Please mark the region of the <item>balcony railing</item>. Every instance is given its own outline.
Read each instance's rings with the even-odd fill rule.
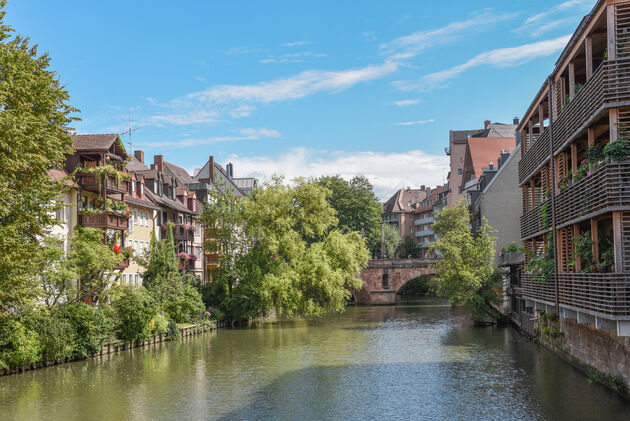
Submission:
[[[558,226],[569,223],[577,222],[581,218],[606,210],[615,210],[630,209],[630,162],[626,161],[618,164],[608,164],[594,170],[592,174],[579,180],[558,194],[556,201],[556,222]]]
[[[417,219],[414,222],[415,225],[420,225],[432,223],[434,222],[434,218],[432,217],[425,217],[427,218]]]
[[[422,231],[416,231],[415,234],[416,237],[419,237],[433,235],[434,233],[434,231],[432,230],[424,230]]]
[[[592,77],[567,105],[560,111],[557,117],[553,122],[553,147],[555,152],[563,148],[567,142],[584,129],[587,123],[605,106],[614,107],[630,101],[630,59],[624,59],[604,62],[594,73]],[[539,138],[523,156],[519,164],[519,182],[522,183],[540,168],[549,159],[549,128],[547,127]]]
[[[117,270],[118,269],[124,269],[128,268],[130,263],[130,259],[128,258],[126,258],[116,265]]]
[[[558,277],[560,305],[576,310],[582,310],[608,317],[617,318],[627,318],[630,314],[630,274],[612,273],[607,274],[591,273],[560,273]],[[555,286],[553,281],[543,282],[537,281],[535,276],[523,273],[521,281],[523,298],[529,298],[553,303],[555,299]]]
[[[191,241],[191,243],[194,239],[194,231],[192,230],[188,230],[183,226],[176,226],[174,227],[173,228],[173,236],[175,241]]]
[[[98,212],[100,213],[80,214],[79,217],[79,224],[85,227],[105,229],[122,230],[127,230],[129,225],[129,217],[130,216],[109,211]]]
[[[81,188],[88,191],[97,192],[104,191],[106,186],[106,188],[109,193],[125,193],[129,191],[129,180],[121,180],[119,184],[114,176],[106,176],[104,179],[104,183],[101,184],[99,190],[99,182],[98,177],[93,174],[78,172],[76,175],[78,179],[78,183]]]
[[[546,230],[543,226],[542,219],[542,208],[547,202],[548,210],[548,222],[551,223],[551,207],[550,200],[547,200],[526,212],[521,217],[521,235],[523,239],[528,238],[538,234]]]

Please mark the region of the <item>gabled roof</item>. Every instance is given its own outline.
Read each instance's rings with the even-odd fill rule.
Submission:
[[[130,160],[125,168],[129,171],[136,171],[149,170],[149,167],[140,161],[134,156],[132,155],[128,155],[130,159]]]
[[[516,141],[514,137],[507,137],[503,138],[469,138],[466,155],[467,154],[466,160],[471,159],[475,177],[477,180],[483,171],[483,168],[488,166],[490,162],[497,164],[497,160],[503,150],[507,151],[511,153],[515,149]],[[464,173],[468,172],[471,169],[467,169]],[[463,182],[467,182],[469,180],[463,180]]]
[[[426,199],[426,190],[420,189],[400,189],[384,204],[384,213],[409,212],[414,211],[417,204]]]
[[[218,163],[214,162],[214,180],[212,184],[222,193],[226,193],[226,190],[231,190],[233,195],[237,197],[244,197],[243,193],[236,184],[232,178],[228,177],[223,168]],[[210,180],[210,175],[209,166],[210,160],[208,160],[197,174],[195,177],[195,183],[199,183],[200,180]]]
[[[489,124],[487,129],[483,130],[478,133],[471,135],[471,138],[503,138],[514,137],[517,126],[513,124],[495,123]]]
[[[108,150],[114,142],[118,139],[119,135],[117,134],[84,134],[80,135],[73,135],[73,149],[78,151],[85,150]]]
[[[173,176],[181,183],[185,185],[198,183],[198,181],[194,178],[183,168],[171,163],[164,161],[164,166],[169,172]]]
[[[145,194],[156,204],[168,207],[177,211],[192,214],[198,213],[199,212],[194,212],[189,209],[177,200],[172,200],[165,196],[160,197],[154,193],[149,189],[145,189]]]
[[[141,199],[129,196],[125,196],[124,201],[133,205],[140,206],[151,209],[155,210],[159,210],[159,207],[155,205],[153,201]]]
[[[48,171],[48,175],[54,180],[64,180],[63,184],[70,187],[77,187],[77,185],[74,180],[74,179],[69,177],[69,173],[64,169],[59,169],[55,168]]]
[[[232,181],[240,188],[247,188],[251,189],[255,187],[257,183],[257,179],[252,177],[249,177],[245,178],[232,178]]]

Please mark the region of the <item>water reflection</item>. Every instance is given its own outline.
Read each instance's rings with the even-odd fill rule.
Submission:
[[[345,314],[314,321],[292,321],[256,328],[214,332],[178,343],[163,344],[149,350],[135,349],[121,355],[112,355],[7,377],[0,378],[0,419],[288,419],[484,419],[607,420],[630,419],[630,403],[601,386],[588,384],[582,374],[552,354],[522,339],[510,329],[472,328],[461,312],[436,299],[424,299],[417,303],[389,307],[349,308]]]

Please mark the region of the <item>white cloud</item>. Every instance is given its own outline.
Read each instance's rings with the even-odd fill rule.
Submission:
[[[559,38],[532,43],[514,47],[496,49],[479,54],[466,62],[460,65],[424,76],[420,83],[410,83],[402,81],[394,82],[401,90],[416,90],[425,91],[440,87],[441,84],[467,70],[474,67],[482,65],[487,65],[495,67],[507,67],[514,66],[526,63],[536,58],[552,55],[565,47],[570,38],[570,34]]]
[[[219,122],[219,116],[218,112],[213,110],[209,111],[198,110],[194,110],[189,112],[158,115],[151,116],[150,123],[160,126],[165,124],[178,125],[205,124]]]
[[[291,100],[300,98],[323,91],[341,91],[349,88],[357,84],[381,78],[396,71],[400,67],[398,63],[389,61],[381,65],[370,65],[362,68],[338,71],[307,70],[291,77],[250,85],[220,85],[200,92],[192,93],[186,96],[186,100],[195,100],[201,102],[223,103],[237,101],[257,102],[266,103]]]
[[[434,186],[443,184],[448,165],[448,157],[441,155],[430,155],[418,149],[399,153],[388,153],[364,151],[360,152],[345,152],[339,151],[327,153],[299,147],[277,156],[244,157],[237,155],[228,156],[228,160],[234,164],[236,174],[240,177],[256,177],[264,181],[268,180],[275,174],[284,176],[289,180],[298,177],[318,177],[324,175],[339,175],[348,179],[356,175],[364,175],[371,181],[379,198],[385,202],[397,189],[412,186],[417,187],[421,185]]]
[[[260,60],[259,62],[264,64],[271,63],[287,63],[304,62],[303,58],[308,57],[314,57],[316,58],[325,57],[329,55],[324,53],[303,52],[298,53],[290,53],[281,55],[276,57],[272,56],[265,59]]]
[[[393,125],[400,126],[422,125],[429,123],[433,123],[435,121],[432,119],[428,119],[430,120],[411,121],[407,122],[401,122],[393,123]]]
[[[528,17],[521,26],[514,30],[520,32],[528,31],[532,37],[536,37],[552,29],[571,22],[579,23],[580,16],[573,16],[559,19],[557,16],[576,8],[581,11],[585,11],[592,6],[593,0],[568,0],[544,11]]]
[[[445,44],[452,41],[456,36],[461,34],[468,30],[477,29],[489,24],[512,18],[514,14],[506,14],[494,15],[487,12],[464,21],[453,22],[443,27],[437,29],[426,31],[421,31],[400,37],[380,45],[381,52],[392,60],[405,60],[416,56],[423,50],[432,46]],[[480,26],[480,21],[484,24]]]
[[[252,111],[256,109],[256,107],[251,106],[247,105],[243,105],[228,111],[229,115],[233,118],[239,118],[246,117],[250,115]]]
[[[288,47],[293,47],[306,45],[311,43],[308,41],[297,41],[295,42],[291,42],[283,44],[283,46]]]
[[[183,139],[175,141],[149,142],[144,143],[141,145],[151,148],[180,148],[204,145],[209,144],[225,142],[230,142],[246,140],[257,140],[265,138],[278,138],[282,136],[281,133],[276,130],[263,128],[259,129],[246,128],[239,130],[238,135],[232,136],[218,136],[202,139]]]
[[[401,107],[414,105],[419,103],[421,101],[418,99],[406,99],[408,100],[404,100],[396,101],[395,104],[396,106]]]
[[[591,4],[594,2],[591,0],[569,0],[545,11],[529,17],[526,19],[524,25],[528,25],[539,21],[549,16],[561,11],[573,8],[573,7],[587,4]]]

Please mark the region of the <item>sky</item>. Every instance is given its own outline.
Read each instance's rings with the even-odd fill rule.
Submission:
[[[333,175],[366,175],[374,185],[376,194],[384,201],[399,188],[444,184],[448,171],[447,147],[449,130],[482,128],[484,120],[508,123],[524,113],[582,18],[595,5],[595,0],[542,0],[342,1],[158,1],[89,1],[9,0],[5,22],[51,55],[51,66],[70,93],[72,105],[81,110],[74,128],[79,133],[120,133],[134,127],[131,150],[143,150],[147,162],[156,154],[191,171],[202,166],[212,154],[220,164],[233,163],[235,177],[254,176],[264,181],[275,174],[287,177]],[[128,149],[129,136],[122,136]]]

